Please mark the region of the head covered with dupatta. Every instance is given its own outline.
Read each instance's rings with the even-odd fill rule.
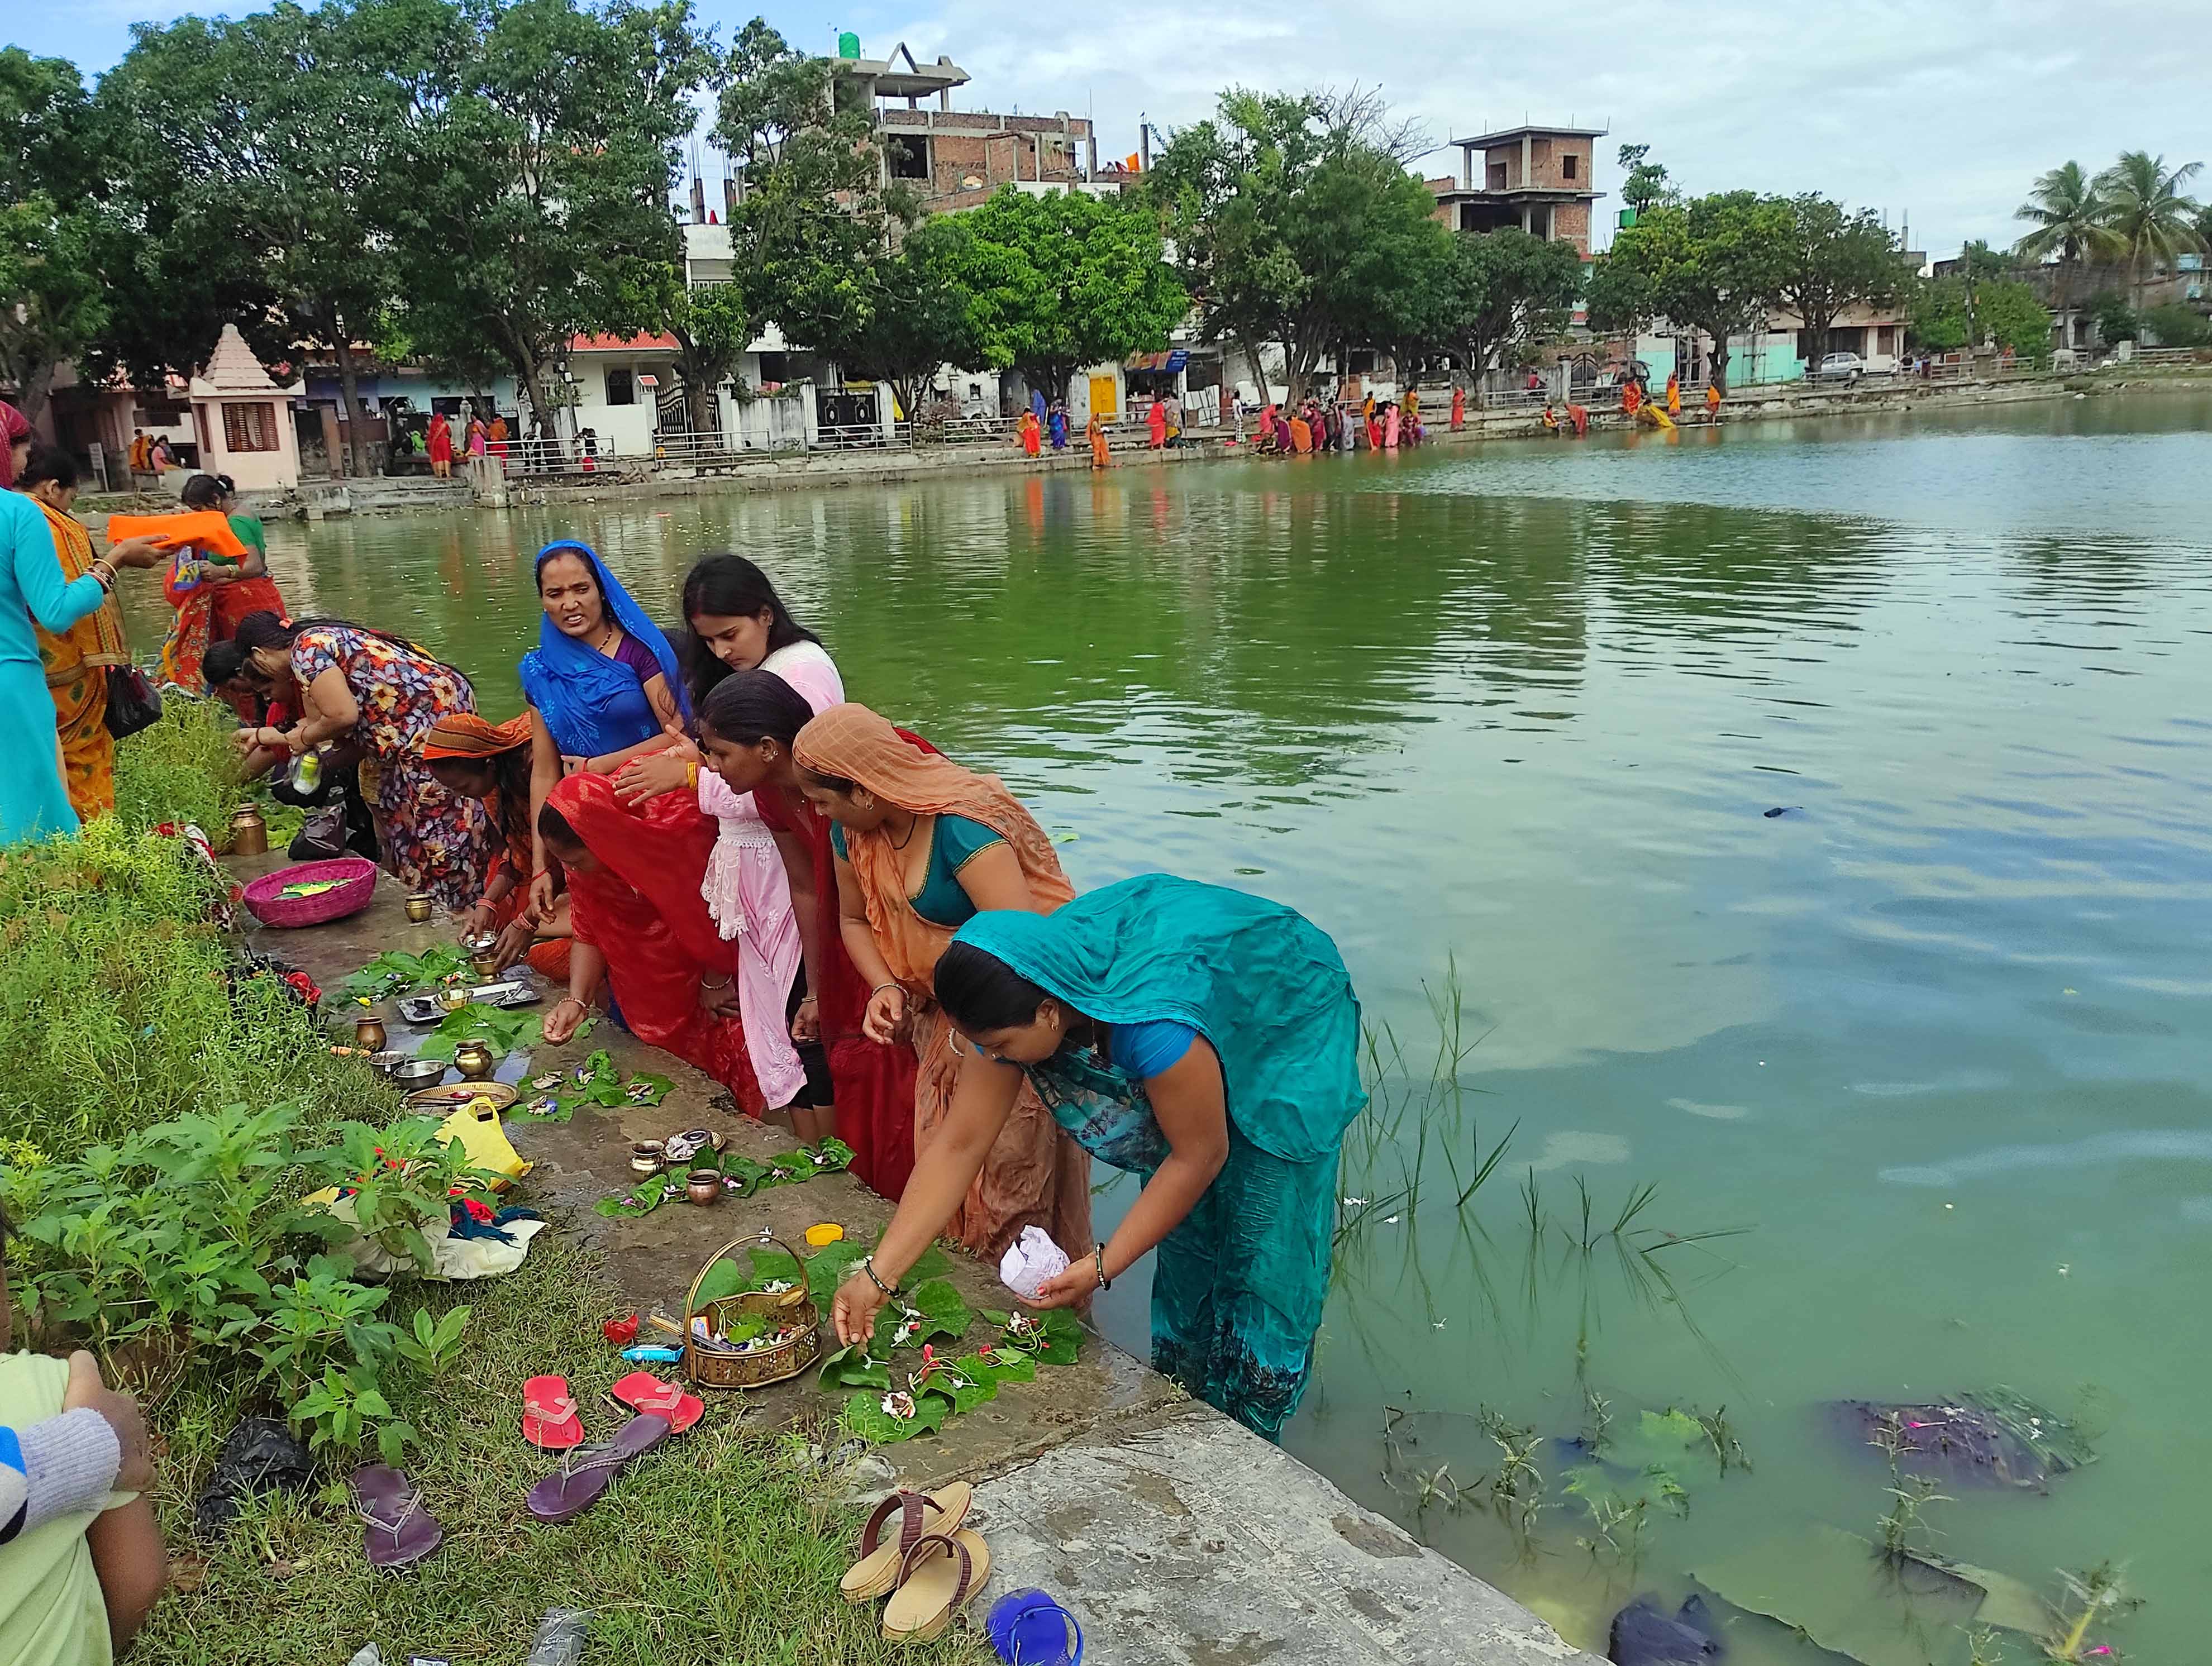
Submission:
[[[538,647],[521,660],[520,676],[526,696],[539,712],[564,751],[595,752],[611,748],[596,744],[611,710],[634,694],[637,679],[629,667],[599,651],[592,643],[563,634],[549,616],[541,618]],[[684,715],[690,717],[689,698],[675,651],[667,638],[587,544],[574,540],[558,540],[540,550],[534,564],[534,579],[554,557],[570,555],[584,562],[600,591],[605,615],[632,639],[649,648]],[[613,744],[623,746],[644,737],[633,735]]]

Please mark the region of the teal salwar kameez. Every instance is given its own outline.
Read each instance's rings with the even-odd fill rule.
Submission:
[[[1050,916],[996,911],[976,915],[957,934],[1115,1035],[1135,1025],[1182,1025],[1205,1037],[1224,1069],[1230,1148],[1224,1167],[1194,1209],[1159,1245],[1151,1310],[1154,1365],[1191,1392],[1273,1441],[1302,1399],[1327,1292],[1342,1133],[1366,1103],[1358,1076],[1359,1016],[1356,996],[1332,940],[1291,909],[1244,893],[1152,874],[1080,896]],[[1025,1070],[1057,1122],[1099,1160],[1149,1178],[1170,1152],[1140,1080],[1093,1049],[1069,1047]]]

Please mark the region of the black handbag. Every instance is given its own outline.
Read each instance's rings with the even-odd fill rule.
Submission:
[[[135,666],[107,666],[107,702],[105,725],[112,737],[119,739],[143,731],[160,720],[162,710],[161,698],[145,672]]]

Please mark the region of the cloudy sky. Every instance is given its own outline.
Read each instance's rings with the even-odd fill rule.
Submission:
[[[2099,168],[2123,149],[2143,148],[2176,161],[2212,157],[2212,119],[2205,116],[2202,52],[2212,0],[2109,0],[2090,7],[2048,0],[1948,0],[1909,6],[1896,0],[1706,0],[1445,6],[1401,0],[1321,0],[1287,5],[1226,0],[1182,5],[1038,5],[1035,0],[919,0],[913,5],[859,0],[831,14],[775,1],[764,13],[796,45],[828,52],[837,27],[854,29],[872,58],[903,40],[923,61],[946,52],[975,78],[957,97],[968,106],[1095,114],[1103,157],[1135,150],[1140,112],[1164,128],[1205,115],[1226,82],[1285,88],[1367,83],[1422,120],[1437,140],[1533,119],[1607,126],[1597,185],[1617,188],[1612,151],[1620,142],[1646,142],[1687,189],[1816,190],[1910,219],[1915,245],[1941,256],[1970,236],[2009,242],[2018,233],[2010,216],[2035,173],[2070,156]],[[128,46],[128,21],[188,10],[161,0],[76,0],[67,6],[11,5],[5,40],[98,70]],[[697,0],[701,15],[727,36],[757,9],[738,0]]]

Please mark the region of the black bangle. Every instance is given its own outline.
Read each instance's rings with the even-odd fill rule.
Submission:
[[[870,1280],[883,1294],[888,1297],[896,1297],[899,1293],[896,1287],[884,1282],[874,1268],[872,1254],[863,1257],[861,1268]]]
[[[1103,1244],[1095,1247],[1094,1259],[1097,1274],[1097,1288],[1103,1291],[1110,1291],[1111,1281],[1105,1274],[1103,1268]]]

